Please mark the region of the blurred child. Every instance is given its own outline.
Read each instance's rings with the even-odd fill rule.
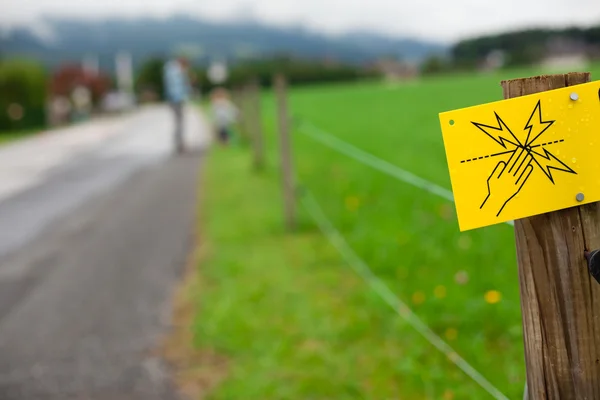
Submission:
[[[223,144],[227,144],[231,135],[231,131],[233,124],[237,121],[238,111],[232,101],[230,101],[228,92],[224,89],[218,88],[213,91],[211,98],[211,110],[213,119],[217,133],[218,140]]]

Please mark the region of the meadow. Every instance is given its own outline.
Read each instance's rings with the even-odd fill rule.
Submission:
[[[239,143],[226,148],[214,146],[204,166],[200,225],[206,254],[199,264],[199,280],[195,292],[194,345],[199,349],[209,349],[227,358],[227,378],[210,391],[209,399],[479,399],[491,397],[426,340],[359,277],[323,235],[305,208],[298,208],[299,225],[295,232],[286,233],[282,218],[275,102],[272,94],[265,91],[262,101],[267,148],[267,167],[261,172],[251,170],[251,148]],[[328,219],[379,279],[440,337],[509,399],[522,398],[525,379],[519,295],[513,228],[505,224],[460,233],[453,203],[367,166],[306,136],[303,125],[295,124],[293,131],[294,164],[299,186],[310,191]],[[404,83],[368,82],[296,88],[290,91],[289,104],[296,121],[301,120],[360,149],[442,187],[451,189],[437,113],[501,99],[500,80],[533,75],[540,71],[516,70],[497,73],[442,76]],[[592,78],[600,78],[600,66],[593,67]]]

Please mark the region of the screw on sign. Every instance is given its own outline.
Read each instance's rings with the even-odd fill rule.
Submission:
[[[440,120],[460,229],[466,230],[514,220],[521,299],[527,378],[526,390],[529,399],[600,399],[600,277],[600,158],[595,147],[600,145],[600,82],[589,82],[589,73],[571,73],[502,81],[505,100],[447,112],[440,113]]]

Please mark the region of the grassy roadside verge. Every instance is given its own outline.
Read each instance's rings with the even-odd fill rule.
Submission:
[[[336,251],[304,215],[300,214],[301,228],[296,234],[286,234],[283,229],[278,177],[270,169],[258,175],[250,170],[250,154],[245,148],[214,148],[207,157],[203,172],[199,255],[192,262],[182,301],[176,311],[176,323],[181,325],[171,340],[175,345],[169,358],[179,366],[178,383],[193,398],[222,399],[373,399],[399,398],[422,399],[453,399],[484,398],[484,393],[415,332],[377,297],[365,285],[343,262]],[[192,343],[191,347],[182,349],[185,343]]]
[[[16,141],[22,139],[29,137],[38,132],[37,130],[25,130],[23,131],[14,131],[0,132],[0,146]]]

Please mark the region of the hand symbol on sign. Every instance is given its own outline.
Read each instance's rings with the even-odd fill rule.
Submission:
[[[489,207],[499,210],[495,216],[499,216],[509,201],[513,199],[518,194],[533,171],[533,165],[531,165],[531,155],[523,148],[519,155],[509,169],[506,162],[500,161],[493,170],[487,181],[488,193],[480,208],[481,210],[487,203]],[[519,157],[524,153],[525,159]],[[516,167],[519,161],[518,167]]]

